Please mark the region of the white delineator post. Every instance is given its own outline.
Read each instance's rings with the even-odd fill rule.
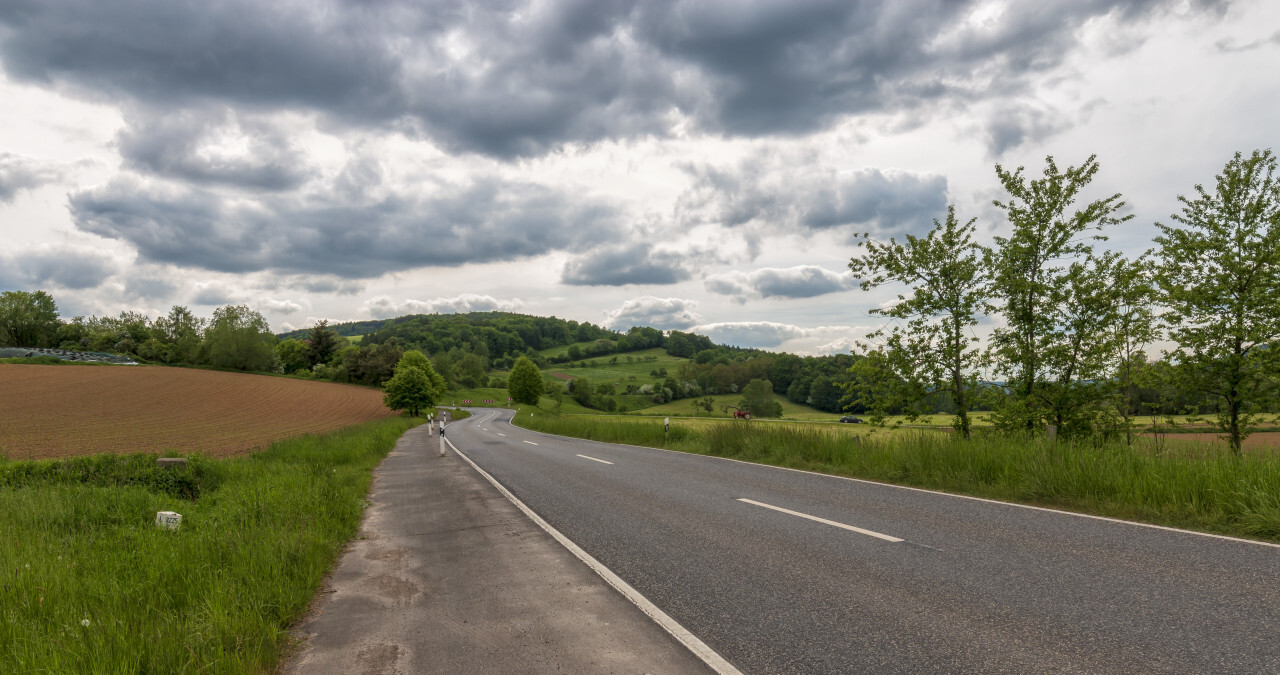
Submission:
[[[429,432],[427,432],[429,437],[433,435],[433,416],[428,414],[428,423],[427,427]]]
[[[439,439],[439,456],[444,458],[445,454],[445,438],[444,427],[442,423],[440,430]]]

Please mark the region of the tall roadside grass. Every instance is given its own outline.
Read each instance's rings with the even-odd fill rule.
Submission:
[[[323,577],[359,526],[373,470],[404,432],[422,420],[387,418],[326,435],[294,438],[247,457],[219,460],[191,456],[187,469],[156,469],[154,455],[100,455],[60,461],[0,461],[0,672],[174,672],[241,673],[271,671],[287,643],[289,625],[302,615]],[[154,523],[155,513],[163,510],[179,512],[184,518],[178,531],[159,530]]]
[[[1079,512],[1280,542],[1280,459],[1275,455],[1234,456],[1229,453],[1201,451],[1184,455],[1159,454],[1120,443],[1108,444],[1053,442],[980,433],[967,441],[947,433],[922,431],[855,437],[814,426],[724,422],[687,428],[675,424],[666,435],[660,422],[534,414],[517,415],[516,423],[541,432],[670,449],[1015,502],[1063,508]]]

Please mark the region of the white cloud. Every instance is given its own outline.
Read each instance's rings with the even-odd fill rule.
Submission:
[[[687,329],[701,321],[701,317],[694,310],[698,303],[692,300],[677,298],[660,298],[653,296],[643,296],[625,301],[621,307],[606,313],[605,327],[626,331],[633,326],[647,326],[664,330],[676,329],[681,330]]]
[[[705,287],[711,292],[740,298],[755,297],[807,298],[855,288],[857,283],[851,272],[835,272],[816,265],[802,265],[788,268],[762,268],[749,272],[736,271],[710,276],[705,280]]]
[[[279,314],[288,315],[296,313],[305,309],[303,304],[293,300],[268,298],[260,301],[260,307],[264,310]]]

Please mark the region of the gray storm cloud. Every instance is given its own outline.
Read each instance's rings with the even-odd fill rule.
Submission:
[[[172,1],[14,0],[0,7],[0,59],[12,80],[46,83],[159,111],[216,104],[253,110],[311,110],[346,125],[387,128],[428,136],[450,150],[504,157],[539,155],[566,143],[670,134],[682,117],[704,132],[734,136],[794,135],[820,130],[849,115],[872,111],[918,110],[1024,91],[1031,77],[1059,65],[1078,40],[1079,27],[1106,14],[1134,24],[1174,3],[1124,1],[1011,3],[992,25],[973,25],[965,20],[981,3],[928,0],[769,2],[602,2],[496,3],[328,2],[294,3]]]
[[[617,212],[600,202],[535,184],[478,178],[466,184],[427,195],[406,191],[368,203],[349,203],[333,196],[265,195],[249,202],[201,188],[163,186],[127,178],[71,195],[70,208],[77,227],[89,233],[130,242],[147,261],[225,272],[273,271],[295,273],[329,274],[351,279],[373,278],[389,272],[427,266],[456,266],[468,263],[513,260],[560,250],[582,250],[619,236]]]

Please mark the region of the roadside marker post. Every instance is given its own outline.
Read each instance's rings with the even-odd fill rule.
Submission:
[[[445,429],[442,423],[440,430],[439,437],[439,457],[445,457]]]

